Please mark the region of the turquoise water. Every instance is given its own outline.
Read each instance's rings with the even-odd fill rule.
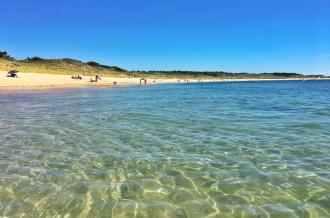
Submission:
[[[330,81],[288,81],[284,82],[246,82],[161,85],[112,89],[89,89],[26,91],[0,91],[0,216],[15,217],[23,216],[30,217],[278,217],[330,217]]]

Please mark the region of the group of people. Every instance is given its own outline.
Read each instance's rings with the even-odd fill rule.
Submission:
[[[101,78],[98,74],[97,76],[96,74],[95,79],[91,78],[90,81],[91,82],[99,82],[97,81],[102,79]]]
[[[74,79],[78,79],[82,80],[83,79],[81,75],[76,75],[78,76],[73,76],[70,78]]]
[[[101,77],[99,75],[96,75],[95,78],[90,78],[90,82],[98,82],[96,81],[101,80]],[[77,79],[81,80],[84,78],[80,75],[76,75],[78,76],[71,76],[72,79]]]
[[[90,82],[98,82],[98,80],[101,80],[101,76],[97,75],[94,76],[96,77],[92,77],[90,78]],[[145,77],[141,78],[140,79],[140,85],[143,85],[141,84],[147,85],[148,79]],[[84,78],[80,75],[76,75],[78,76],[71,76],[72,79],[78,79],[82,80]],[[116,87],[117,83],[115,80],[113,83],[114,87],[115,85]]]
[[[90,82],[98,82],[98,80],[101,80],[101,76],[97,75],[96,74],[94,78],[92,77],[90,78]],[[78,79],[82,80],[84,78],[80,75],[76,75],[78,76],[71,76],[72,79]],[[117,82],[115,80],[113,83],[114,86],[117,86]]]

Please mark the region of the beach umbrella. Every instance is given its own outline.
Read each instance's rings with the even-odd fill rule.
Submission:
[[[10,74],[15,74],[19,72],[18,70],[11,70],[7,73]]]
[[[11,70],[7,73],[8,75],[9,76],[14,77],[18,75],[16,74],[20,71],[16,70]]]

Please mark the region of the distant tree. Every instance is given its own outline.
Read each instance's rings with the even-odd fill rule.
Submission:
[[[0,51],[0,58],[3,58],[7,57],[8,53],[5,51]]]
[[[16,60],[8,54],[7,51],[0,51],[0,58],[6,59],[9,60]]]
[[[91,66],[100,66],[100,64],[96,62],[92,61],[90,61],[85,63],[88,65]]]
[[[36,57],[27,57],[25,60],[29,62],[33,62],[42,61],[43,59],[39,57],[35,56]]]
[[[80,60],[76,60],[71,58],[65,58],[61,59],[62,61],[67,62],[76,62],[81,63],[81,61]]]
[[[285,77],[292,77],[303,76],[301,74],[293,73],[279,72],[273,72],[275,73],[270,74],[274,76]]]
[[[110,66],[110,68],[116,71],[123,72],[127,72],[127,70],[120,68],[116,66]]]
[[[85,63],[90,66],[103,68],[110,69],[115,71],[124,72],[128,72],[124,69],[120,68],[116,66],[109,66],[100,64],[94,61],[90,61]]]

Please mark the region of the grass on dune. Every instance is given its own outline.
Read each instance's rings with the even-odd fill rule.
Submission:
[[[17,60],[11,57],[5,52],[0,52],[0,70],[2,71],[17,70],[21,72],[26,72],[54,74],[65,75],[74,75],[93,76],[98,75],[116,77],[134,77],[136,78],[143,77],[162,78],[167,79],[171,78],[186,79],[276,79],[299,78],[326,78],[322,75],[305,75],[294,73],[261,73],[257,74],[251,73],[234,73],[219,71],[212,72],[208,71],[201,72],[195,71],[127,71],[119,67],[103,65],[92,61],[90,62],[84,62],[68,58],[58,59],[43,59],[38,57],[28,58],[21,60]]]
[[[114,67],[115,68],[109,67],[95,66],[84,63],[77,61],[68,59],[48,60],[27,60],[17,61],[2,59],[0,59],[0,70],[4,71],[8,71],[14,69],[15,69],[21,72],[27,72],[52,74],[69,75],[75,75],[82,74],[80,75],[90,76],[98,74],[98,75],[120,77],[129,77],[128,73],[124,71],[118,70]]]

